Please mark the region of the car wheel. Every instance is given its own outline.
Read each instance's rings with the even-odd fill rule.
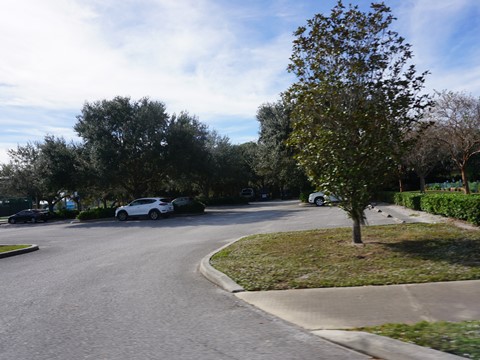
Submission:
[[[127,219],[128,215],[126,211],[120,211],[117,215],[117,219],[121,221],[125,221]]]
[[[13,218],[9,218],[11,219],[8,219],[8,222],[11,224],[15,224],[16,222],[17,221]]]
[[[158,220],[160,215],[160,212],[159,211],[154,209],[155,210],[151,210],[148,215],[151,220]]]
[[[316,206],[322,206],[326,203],[325,202],[323,197],[319,197],[315,198],[314,202]]]

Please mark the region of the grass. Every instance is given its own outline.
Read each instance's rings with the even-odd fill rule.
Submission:
[[[31,245],[0,245],[0,253],[6,252],[8,251],[17,250],[29,247]]]
[[[424,321],[413,325],[399,324],[388,324],[380,326],[355,329],[393,338],[406,342],[428,347],[441,351],[472,359],[480,360],[480,321],[468,321],[456,323],[448,322],[441,322],[429,323]]]
[[[363,227],[362,233],[365,246],[352,246],[351,241],[351,228],[333,229],[258,235],[247,237],[233,244],[215,255],[210,261],[213,266],[226,274],[248,291],[306,288],[337,287],[415,283],[480,279],[480,231],[459,228],[449,224],[418,224]]]

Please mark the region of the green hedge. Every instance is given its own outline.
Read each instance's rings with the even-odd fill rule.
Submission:
[[[394,194],[394,202],[395,204],[410,208],[411,209],[418,210],[422,210],[421,207],[421,200],[424,195],[425,194],[420,193],[408,192],[399,192]]]
[[[476,225],[480,225],[480,195],[468,195],[454,192],[448,193],[432,193],[406,192],[394,193],[393,197],[393,201],[387,201],[385,196],[381,200],[394,203],[411,209],[424,211],[433,214],[464,220]]]
[[[441,215],[458,219],[465,220],[476,225],[480,225],[480,196],[452,193],[448,194],[427,194],[422,197],[421,202],[421,210],[434,214]]]
[[[109,218],[114,217],[115,213],[115,208],[93,208],[95,209],[91,209],[83,211],[78,214],[77,219],[82,220],[89,220],[94,219]]]
[[[57,219],[74,219],[79,215],[79,211],[78,210],[74,210],[63,209],[59,210],[53,211],[52,218]]]

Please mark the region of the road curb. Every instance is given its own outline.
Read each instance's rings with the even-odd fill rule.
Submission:
[[[466,358],[432,349],[390,338],[369,333],[357,331],[329,330],[318,330],[311,332],[324,339],[339,345],[376,357],[387,360],[458,360]]]
[[[214,255],[232,244],[241,239],[237,239],[232,241],[204,257],[201,261],[199,267],[200,272],[210,281],[220,287],[226,291],[233,293],[243,292],[246,290],[239,285],[225,274],[221,272],[216,269],[210,264],[210,260]]]
[[[38,245],[33,244],[29,246],[29,247],[21,249],[4,252],[0,253],[0,258],[4,258],[14,256],[23,254],[35,251],[40,249],[39,248]],[[1,244],[4,245],[6,244]]]

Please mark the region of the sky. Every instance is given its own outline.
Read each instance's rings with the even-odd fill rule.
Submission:
[[[280,94],[296,79],[286,71],[292,50],[293,32],[317,13],[329,14],[337,0],[41,0],[1,0],[0,29],[0,163],[8,163],[7,151],[31,142],[42,141],[46,135],[53,135],[74,141],[80,141],[73,129],[84,104],[125,95],[135,100],[145,97],[165,103],[168,114],[187,111],[221,135],[228,136],[233,144],[254,141],[258,138],[257,109],[264,103],[277,101]],[[384,0],[397,19],[392,27],[412,45],[415,66],[419,72],[430,71],[424,91],[447,90],[463,92],[480,97],[480,0]],[[368,10],[370,0],[345,0]]]

